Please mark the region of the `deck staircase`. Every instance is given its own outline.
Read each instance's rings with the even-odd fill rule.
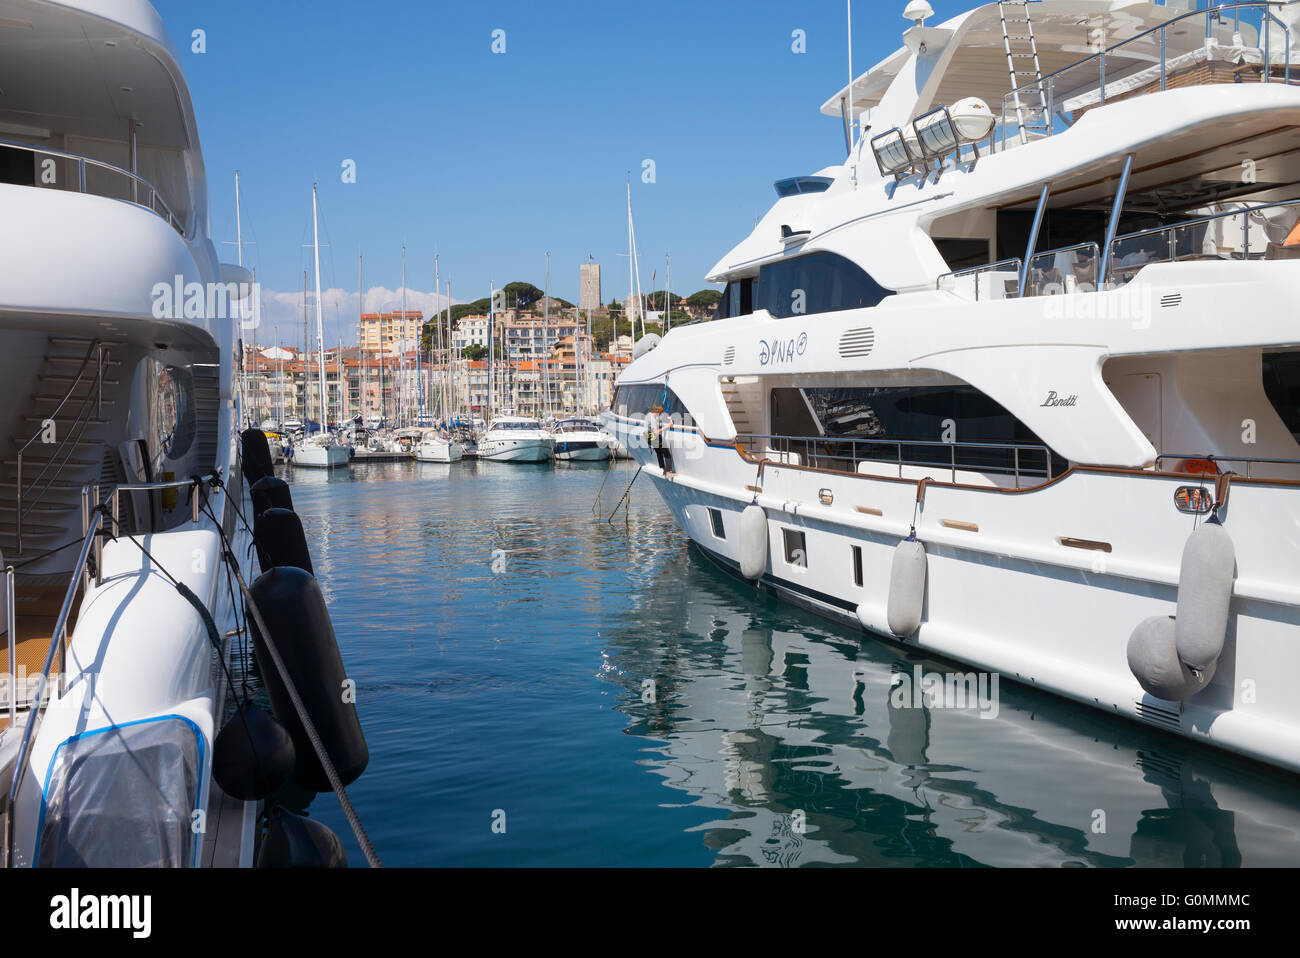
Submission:
[[[52,335],[48,341],[36,387],[0,466],[0,546],[6,565],[34,559],[81,536],[81,489],[85,484],[114,480],[117,459],[108,432],[121,362],[113,358],[113,344],[85,338]],[[21,542],[19,507],[21,500]]]
[[[1029,4],[1033,0],[1003,0],[998,4],[1011,84],[1011,94],[1021,143],[1028,142],[1029,134],[1044,135],[1050,133],[1050,106],[1043,80]]]

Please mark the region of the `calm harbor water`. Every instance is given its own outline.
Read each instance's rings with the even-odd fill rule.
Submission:
[[[295,506],[303,520],[369,743],[371,765],[348,790],[385,865],[565,866],[856,865],[891,866],[1216,866],[1300,864],[1300,792],[1298,779],[1004,682],[989,700],[957,709],[918,694],[916,681],[954,667],[857,634],[771,600],[715,571],[679,534],[649,481],[636,482],[628,515],[605,522],[632,473],[623,463],[609,472],[598,517],[592,509],[606,466],[368,463],[343,474],[288,470]],[[333,796],[321,795],[310,811],[341,835],[353,866],[365,863]]]

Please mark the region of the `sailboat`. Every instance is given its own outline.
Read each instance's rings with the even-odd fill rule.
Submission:
[[[319,271],[320,265],[318,228],[317,187],[313,184],[312,202],[313,206],[313,237],[317,333],[317,356],[320,396],[321,428],[291,449],[291,454],[294,465],[299,466],[331,469],[348,466],[350,460],[348,450],[328,430],[328,411],[323,348],[323,322]]]

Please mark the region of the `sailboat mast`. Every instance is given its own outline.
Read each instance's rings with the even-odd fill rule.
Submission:
[[[401,401],[401,410],[398,417],[399,425],[409,424],[410,403],[405,372],[405,356],[404,339],[407,322],[406,265],[406,247],[404,242],[402,248],[402,314],[400,327],[400,336],[396,338],[400,354],[399,364],[402,376],[402,383],[400,391]],[[419,359],[417,350],[417,372]]]
[[[665,319],[663,330],[665,336],[671,327],[671,255],[669,250],[666,255],[665,309]]]
[[[626,304],[625,312],[630,324],[630,335],[635,339],[635,321],[636,315],[633,311],[633,300],[634,282],[632,244],[632,216],[630,200],[630,172],[627,182],[627,232],[629,275],[629,291]]]
[[[309,353],[308,322],[308,294],[307,290],[308,274],[306,268],[303,272],[303,312],[302,349],[300,353],[300,360],[302,364],[304,381],[303,424],[305,429],[311,413],[311,386],[308,357]]]
[[[362,421],[362,428],[365,424],[367,403],[365,351],[364,344],[364,318],[363,258],[362,253],[359,247],[358,256],[358,361],[359,391]]]
[[[442,337],[442,326],[441,317],[442,311],[439,305],[436,310],[434,321],[437,351],[441,351]],[[439,255],[435,252],[435,304],[441,291]],[[434,420],[444,417],[443,407],[446,401],[435,395],[433,406]],[[432,373],[436,356],[433,339],[431,337],[431,367],[430,384],[431,390],[436,379]],[[440,382],[435,393],[446,393]]]
[[[546,264],[544,302],[544,321],[543,350],[549,354],[549,287],[550,255],[549,250],[546,254]],[[543,369],[543,381],[542,418],[544,421],[548,413],[549,401],[549,355],[547,355],[547,362]]]
[[[313,183],[313,236],[315,283],[318,358],[318,367],[320,391],[321,427],[322,435],[327,429],[328,413],[323,344],[323,321],[320,282],[320,274],[317,199],[317,186]]]
[[[485,426],[490,426],[491,419],[490,415],[493,395],[493,373],[494,369],[493,354],[493,337],[495,322],[495,291],[494,284],[490,279],[489,322],[489,326],[487,342],[488,348],[487,388],[486,397]]]

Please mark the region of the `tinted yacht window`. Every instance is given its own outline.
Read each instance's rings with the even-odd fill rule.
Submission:
[[[948,465],[955,458],[960,465],[1009,470],[1016,465],[1015,453],[1006,449],[959,445],[954,450],[947,443],[1043,445],[1042,440],[998,402],[971,386],[811,388],[801,390],[808,408],[825,437],[856,440],[859,457],[887,459],[899,457],[899,442],[904,462]],[[1043,470],[1047,464],[1041,452],[1021,452],[1020,468]],[[794,409],[799,409],[797,390],[773,389],[773,401]],[[1063,471],[1068,464],[1051,452],[1053,475]]]
[[[715,318],[719,319],[747,315],[753,312],[754,304],[754,287],[756,282],[755,278],[744,278],[727,284],[715,309]]]
[[[766,310],[776,317],[783,318],[797,315],[845,310],[874,306],[891,293],[854,263],[836,254],[821,252],[777,262],[761,267],[752,307]]]
[[[679,422],[686,422],[688,414],[685,407],[675,393],[661,384],[636,384],[617,386],[611,407],[617,414],[627,418],[638,419],[643,417],[656,406],[663,406],[665,412]]]

